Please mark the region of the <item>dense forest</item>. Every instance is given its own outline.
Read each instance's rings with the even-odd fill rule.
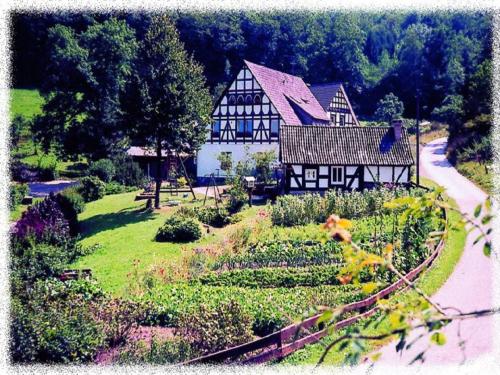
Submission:
[[[385,120],[396,114],[408,119],[411,132],[418,110],[421,118],[447,125],[449,160],[458,166],[460,171],[489,189],[492,181],[487,168],[492,159],[491,130],[492,21],[491,14],[478,12],[405,13],[401,12],[369,13],[363,12],[172,12],[168,16],[187,53],[201,66],[198,78],[191,77],[192,82],[200,80],[198,99],[205,103],[216,100],[241,67],[244,59],[302,77],[307,83],[342,82],[347,90],[355,111],[364,124]],[[29,123],[34,137],[47,152],[55,145],[64,158],[85,155],[93,159],[108,155],[117,147],[123,149],[128,141],[123,135],[131,130],[126,121],[134,123],[143,118],[138,112],[128,117],[138,99],[131,89],[132,80],[144,49],[141,45],[151,24],[152,13],[94,13],[26,14],[19,13],[12,16],[13,84],[15,88],[37,88],[45,99],[42,114]],[[158,56],[155,68],[167,64],[164,56]],[[28,122],[21,119],[16,128],[26,128]],[[474,178],[478,171],[482,171],[479,179]],[[202,88],[206,81],[209,93]],[[485,168],[477,168],[477,163],[483,164]]]
[[[425,117],[429,117],[434,109],[438,112],[451,106],[461,106],[464,118],[468,119],[489,111],[489,89],[488,76],[491,72],[491,15],[484,13],[378,13],[282,12],[269,13],[243,12],[201,13],[173,13],[176,24],[186,48],[203,67],[211,91],[215,97],[239,69],[245,59],[303,77],[309,83],[342,81],[345,85],[360,116],[371,116],[375,110],[377,102],[391,91],[404,102],[405,117],[415,117],[417,94],[420,98],[421,113]],[[48,44],[48,30],[58,23],[69,26],[78,33],[84,31],[89,25],[110,18],[110,14],[16,14],[13,18],[13,82],[15,87],[41,87],[46,73],[44,69],[49,63],[51,49]],[[150,21],[150,14],[113,14],[126,21],[140,40]]]

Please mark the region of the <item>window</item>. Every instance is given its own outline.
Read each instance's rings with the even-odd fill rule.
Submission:
[[[317,172],[316,169],[305,169],[305,180],[308,181],[316,181]]]
[[[245,120],[239,119],[237,122],[237,137],[243,137],[252,138],[253,134],[253,120]]]
[[[277,119],[272,119],[271,122],[271,136],[273,137],[277,137],[279,132],[279,120]]]
[[[345,115],[340,115],[340,126],[344,126],[345,124]]]
[[[261,104],[261,98],[259,94],[256,94],[254,97],[254,104]]]
[[[220,120],[216,120],[214,124],[213,125],[212,132],[212,136],[215,137],[219,137],[220,133],[220,127],[221,123]]]
[[[245,98],[245,104],[247,105],[251,105],[253,102],[252,96],[251,95],[247,95]]]
[[[236,103],[236,96],[234,95],[230,95],[228,101],[229,105],[235,105]]]
[[[237,121],[237,137],[242,137],[244,136],[245,128],[245,120],[240,119],[238,120]]]
[[[237,98],[237,105],[242,105],[244,104],[244,100],[243,95],[239,95]]]
[[[246,120],[245,127],[245,137],[252,137],[253,135],[253,120]]]
[[[343,184],[344,180],[343,171],[343,167],[336,166],[332,166],[334,167],[331,167],[331,183],[335,185],[342,184]]]

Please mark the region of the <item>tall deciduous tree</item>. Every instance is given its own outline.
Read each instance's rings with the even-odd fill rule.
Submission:
[[[161,167],[162,151],[183,152],[194,153],[205,140],[206,125],[210,122],[211,106],[211,98],[207,89],[201,66],[188,55],[179,39],[178,33],[172,20],[166,15],[154,16],[140,46],[140,54],[136,64],[135,72],[128,91],[123,119],[129,127],[132,140],[155,149],[157,161],[157,168],[155,192],[155,207],[160,208]]]
[[[111,18],[101,23],[95,23],[80,33],[67,26],[57,25],[49,30],[50,62],[47,76],[42,88],[46,99],[43,108],[43,114],[36,119],[34,128],[42,144],[47,149],[54,144],[60,146],[59,151],[68,156],[84,155],[94,159],[106,157],[120,146],[123,139],[123,132],[120,128],[120,96],[132,71],[132,63],[136,56],[137,44],[133,30],[127,26],[126,22]]]
[[[404,104],[399,99],[399,98],[392,93],[390,93],[378,102],[376,111],[374,115],[380,121],[390,122],[394,118],[402,115],[404,111]]]

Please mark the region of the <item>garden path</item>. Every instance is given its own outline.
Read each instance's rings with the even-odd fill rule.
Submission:
[[[432,298],[443,307],[454,307],[466,312],[493,307],[493,271],[495,256],[489,258],[483,255],[482,247],[483,241],[473,244],[479,233],[473,230],[467,237],[464,251],[451,276]],[[491,316],[458,322],[454,322],[443,328],[448,342],[443,346],[433,346],[425,355],[425,365],[470,363],[475,360],[484,360],[493,357],[493,344],[494,320]],[[488,197],[483,191],[457,172],[446,158],[446,146],[447,138],[440,138],[429,143],[423,147],[421,157],[421,167],[423,174],[445,188],[448,195],[456,201],[461,211],[469,214],[469,217],[473,217],[474,208]],[[394,350],[398,340],[395,340],[381,349],[382,356],[379,361],[380,365],[406,365],[430,344],[429,337],[424,337],[401,355]],[[407,340],[407,344],[421,334],[422,330],[415,330]],[[466,340],[462,350],[459,344],[461,340]],[[449,313],[457,313],[450,308]]]

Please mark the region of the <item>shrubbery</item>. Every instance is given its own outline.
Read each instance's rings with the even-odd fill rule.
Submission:
[[[11,356],[14,362],[69,363],[84,363],[92,361],[100,349],[123,342],[130,330],[143,321],[148,306],[129,301],[112,299],[98,288],[94,283],[87,281],[72,281],[62,282],[54,280],[38,280],[26,295],[21,295],[13,297],[11,328]]]
[[[231,299],[223,302],[215,306],[209,306],[202,304],[198,307],[194,313],[184,314],[181,318],[179,327],[184,338],[188,340],[193,348],[197,351],[203,354],[214,352],[250,341],[252,339],[251,322],[251,317],[237,301]]]
[[[156,235],[156,241],[163,242],[188,242],[198,240],[201,236],[201,231],[199,223],[195,220],[191,218],[171,216],[172,217],[167,218],[164,224],[158,231]]]
[[[39,242],[46,242],[50,244],[57,245],[66,243],[70,237],[70,229],[68,223],[55,196],[51,195],[45,199],[31,206],[22,215],[21,219],[17,221],[13,231],[13,234],[16,239],[22,241],[28,241],[32,238]]]
[[[114,180],[120,184],[125,186],[129,186],[142,187],[145,182],[145,178],[143,170],[140,168],[139,164],[133,161],[132,157],[124,153],[116,155],[113,159],[113,162],[115,170]]]
[[[24,197],[28,194],[29,190],[29,188],[27,184],[23,184],[11,183],[10,188],[10,208],[11,210],[18,206],[22,201]]]
[[[85,206],[85,202],[81,194],[74,188],[70,188],[64,190],[60,193],[55,196],[55,200],[56,199],[69,225],[71,235],[75,236],[78,232],[78,214],[84,211]]]
[[[108,183],[114,178],[116,172],[115,170],[115,166],[110,159],[101,159],[92,163],[89,168],[89,175],[98,177],[102,181]]]
[[[128,186],[122,185],[114,181],[105,184],[105,195],[119,194],[126,193],[138,190],[139,189],[135,186]]]
[[[104,182],[97,177],[93,176],[88,176],[90,177],[85,177],[81,179],[81,186],[79,187],[79,191],[83,198],[84,198],[85,202],[89,202],[97,200],[103,198],[105,194],[106,186]]]

